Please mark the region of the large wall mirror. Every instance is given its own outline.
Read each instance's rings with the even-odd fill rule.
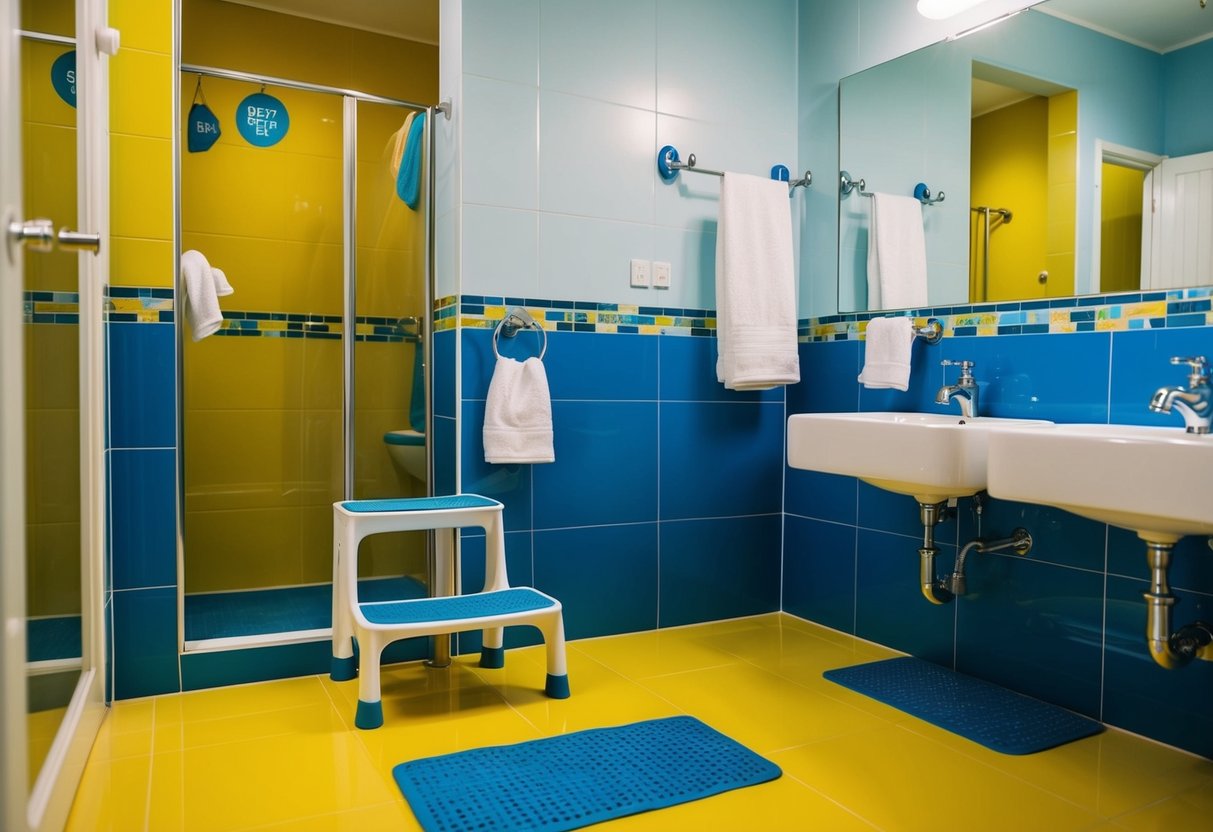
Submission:
[[[839,311],[869,311],[867,262],[872,192],[913,195],[919,182],[944,200],[922,206],[928,275],[926,306],[1063,297],[1086,294],[1206,285],[1213,279],[1213,62],[1213,11],[1196,0],[1048,0],[987,28],[927,47],[843,79],[840,86],[840,168],[866,185],[839,196]]]

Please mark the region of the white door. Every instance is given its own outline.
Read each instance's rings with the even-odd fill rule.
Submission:
[[[25,830],[27,798],[25,638],[24,375],[23,342],[23,278],[21,245],[15,242],[10,224],[21,224],[22,180],[19,39],[19,0],[0,0],[0,211],[0,233],[5,238],[0,247],[0,675],[0,822],[0,828]]]
[[[1153,228],[1152,263],[1146,288],[1171,288],[1200,286],[1208,283],[1208,277],[1213,269],[1213,152],[1165,159],[1153,172]]]

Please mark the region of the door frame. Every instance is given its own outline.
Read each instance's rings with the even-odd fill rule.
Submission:
[[[1092,242],[1090,264],[1091,273],[1088,291],[1092,293],[1100,292],[1101,277],[1100,273],[1102,206],[1102,167],[1105,162],[1146,172],[1147,178],[1143,193],[1149,195],[1152,170],[1167,157],[1130,147],[1096,139],[1094,157],[1092,213]],[[1143,202],[1142,267],[1141,280],[1146,280],[1152,255],[1152,235],[1148,233],[1151,213],[1148,202]],[[1148,196],[1143,196],[1143,200],[1148,200]]]

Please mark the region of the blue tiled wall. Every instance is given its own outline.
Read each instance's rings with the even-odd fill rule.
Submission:
[[[507,554],[513,583],[533,578],[536,587],[562,599],[569,638],[581,638],[754,614],[778,609],[782,454],[784,412],[783,391],[738,394],[724,391],[714,378],[715,339],[680,336],[550,332],[545,364],[552,396],[556,462],[550,464],[498,465],[485,463],[481,437],[487,391],[494,363],[490,329],[464,328],[462,337],[462,489],[491,496],[506,503]],[[465,587],[473,587],[482,573],[475,566],[484,544],[465,540]],[[530,332],[501,341],[502,354],[522,358],[534,350]],[[475,649],[466,638],[462,648]]]
[[[976,537],[1006,537],[1016,525],[1030,529],[1036,542],[1028,557],[999,554],[979,555],[969,560],[969,594],[946,606],[932,606],[919,593],[917,548],[922,540],[915,501],[851,479],[790,469],[786,471],[783,607],[788,612],[918,655],[1179,747],[1213,757],[1213,718],[1206,707],[1213,690],[1213,663],[1195,662],[1178,672],[1159,669],[1145,650],[1146,607],[1140,595],[1148,586],[1143,544],[1135,535],[1052,508],[988,499],[978,528],[973,500],[962,500],[956,517],[936,529],[942,550],[938,571],[948,568],[959,546]],[[1055,421],[1179,425],[1178,416],[1153,415],[1145,408],[1151,392],[1160,385],[1184,382],[1181,370],[1168,364],[1171,356],[1213,352],[1213,326],[1191,328],[1069,334],[945,338],[937,347],[916,344],[909,391],[865,390],[856,383],[865,347],[857,341],[807,343],[801,345],[802,383],[788,391],[788,413],[870,410],[948,411],[932,402],[934,392],[944,381],[939,359],[974,359],[985,415],[1042,418]],[[1181,600],[1175,615],[1176,625],[1213,615],[1213,562],[1201,539],[1187,538],[1179,546],[1170,578]]]

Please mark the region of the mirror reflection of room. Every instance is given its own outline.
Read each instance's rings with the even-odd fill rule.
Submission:
[[[842,79],[840,87],[840,168],[865,179],[869,191],[910,195],[919,181],[948,194],[948,202],[923,208],[929,307],[987,301],[1010,301],[1205,285],[1213,261],[1213,152],[1209,99],[1204,82],[1213,63],[1212,19],[1173,2],[1151,4],[1149,14],[1135,14],[1134,4],[1049,0],[973,34],[944,41]],[[868,302],[866,267],[870,200],[840,197],[838,311],[877,309]]]

